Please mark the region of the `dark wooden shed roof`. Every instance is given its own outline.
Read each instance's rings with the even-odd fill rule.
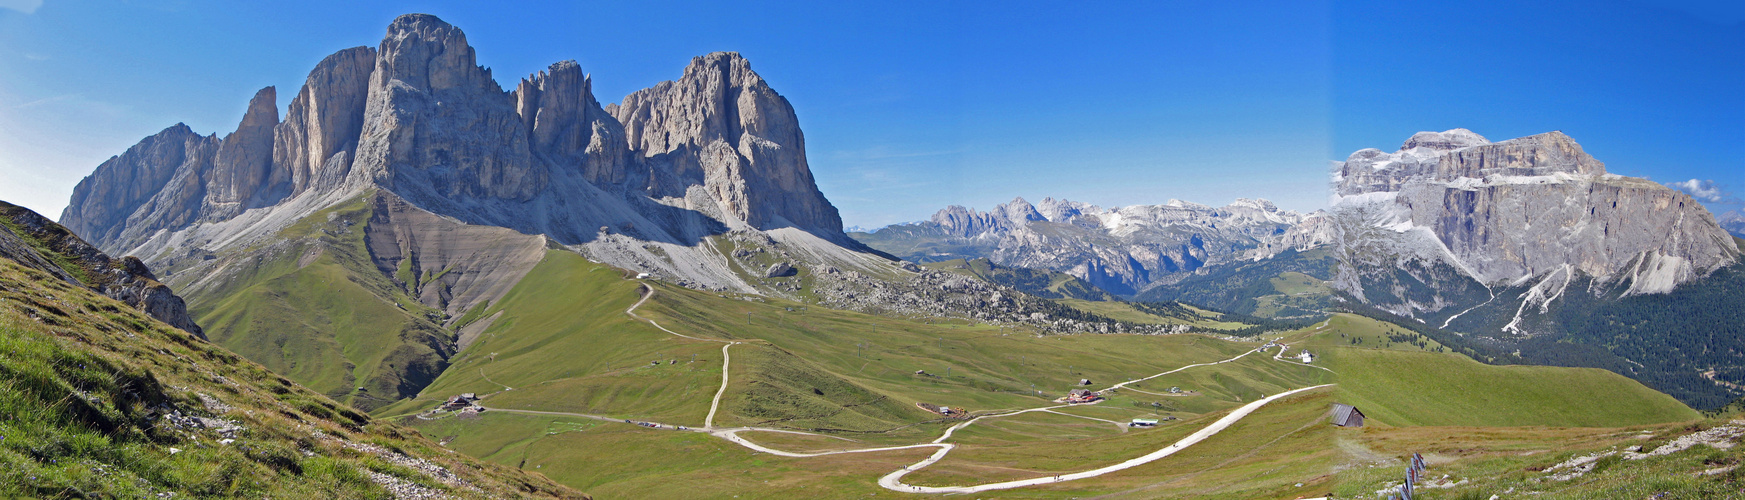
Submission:
[[[1332,417],[1332,423],[1339,426],[1362,427],[1365,416],[1360,410],[1353,406],[1344,404],[1335,403],[1333,406]]]

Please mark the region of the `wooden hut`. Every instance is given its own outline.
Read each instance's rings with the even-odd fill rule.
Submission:
[[[1365,416],[1360,410],[1353,406],[1344,404],[1335,403],[1333,406],[1331,423],[1334,425],[1344,427],[1363,427]]]

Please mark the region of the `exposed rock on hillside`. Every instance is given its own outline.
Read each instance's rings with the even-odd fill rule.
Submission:
[[[574,60],[552,64],[548,70],[522,80],[515,92],[518,112],[526,129],[531,131],[532,149],[560,170],[579,170],[586,181],[598,185],[619,185],[628,183],[634,163],[623,125],[604,110],[591,92],[591,80]]]
[[[487,198],[527,201],[548,185],[546,166],[533,161],[527,134],[515,110],[513,98],[498,87],[489,70],[478,66],[463,32],[433,16],[417,14],[398,17],[390,26],[378,50],[364,110],[364,122],[354,169],[388,190],[406,190],[429,197],[465,200]]]
[[[1139,205],[1107,209],[1084,203],[1046,198],[1037,206],[1019,198],[986,212],[958,206],[947,207],[925,222],[889,226],[874,233],[856,235],[866,244],[913,261],[930,262],[962,258],[986,258],[1005,266],[1049,269],[1068,273],[1113,293],[1131,296],[1157,283],[1167,283],[1206,265],[1234,260],[1301,220],[1300,214],[1280,210],[1269,201],[1242,199],[1220,208],[1174,200],[1162,205]]]
[[[763,275],[767,278],[784,277],[796,274],[796,271],[792,265],[786,262],[780,262],[770,266]]]
[[[267,194],[272,175],[275,129],[279,123],[275,87],[268,87],[259,91],[249,104],[248,109],[237,129],[223,140],[216,151],[208,184],[209,188],[203,208],[204,216],[219,219],[231,217],[245,209],[262,204],[261,196]]]
[[[119,259],[112,258],[82,240],[64,227],[28,209],[0,201],[0,216],[6,220],[0,226],[0,256],[48,273],[75,285],[80,285],[133,307],[160,321],[203,338],[205,333],[189,316],[184,301],[166,286],[137,258],[130,256]]]

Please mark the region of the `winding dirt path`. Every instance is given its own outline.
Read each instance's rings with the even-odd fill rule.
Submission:
[[[1143,465],[1166,457],[1189,447],[1221,432],[1270,402],[1302,392],[1327,387],[1334,384],[1324,384],[1289,391],[1257,400],[1241,407],[1206,427],[1157,451],[1113,465],[1087,471],[1053,476],[969,486],[945,487],[930,487],[909,485],[901,482],[902,476],[938,462],[952,449],[944,448],[926,460],[886,475],[879,480],[880,485],[890,490],[929,494],[956,494],[1008,489],[1090,478]]]
[[[729,380],[729,371],[731,360],[729,350],[731,346],[740,344],[742,342],[694,337],[678,333],[666,328],[654,320],[638,316],[634,311],[654,295],[654,291],[652,287],[644,283],[641,288],[646,292],[641,299],[626,310],[626,314],[639,320],[645,321],[659,329],[670,334],[689,339],[710,342],[720,342],[726,344],[722,347],[723,361],[722,382],[711,403],[710,409],[705,420],[704,429],[713,429],[713,420],[718,411],[720,402],[728,386]]]
[[[635,314],[635,310],[654,295],[653,287],[643,284],[644,296],[625,313],[672,335],[694,340],[724,343],[722,383],[713,399],[704,427],[700,429],[649,422],[644,423],[659,428],[708,433],[755,451],[783,457],[804,458],[842,454],[879,452],[927,448],[937,448],[936,452],[924,460],[889,473],[878,480],[879,485],[892,491],[931,494],[956,494],[1008,489],[1091,478],[1143,465],[1169,456],[1220,433],[1268,403],[1303,392],[1333,386],[1329,384],[1300,388],[1262,398],[1242,406],[1207,426],[1159,450],[1117,464],[1080,472],[1021,480],[962,486],[938,487],[910,485],[900,481],[904,476],[943,460],[957,445],[945,442],[957,431],[989,418],[1000,418],[1034,412],[1044,412],[1121,424],[1112,421],[1062,413],[1054,410],[1075,405],[1061,405],[1033,408],[976,417],[948,428],[940,437],[928,443],[921,444],[802,453],[779,450],[758,444],[739,436],[741,432],[753,431],[813,435],[820,435],[790,430],[747,427],[715,428],[713,421],[729,382],[730,348],[742,342],[694,337],[672,331],[652,320]],[[1241,354],[1221,361],[1192,364],[1146,377],[1122,382],[1109,387],[1105,391],[1179,372],[1191,368],[1214,365],[1236,361],[1259,350],[1247,350]],[[502,409],[490,410],[519,413],[572,416],[609,421],[624,421],[604,416],[573,413]]]

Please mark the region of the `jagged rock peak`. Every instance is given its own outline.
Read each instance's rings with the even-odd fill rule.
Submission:
[[[1100,212],[1101,208],[1090,204],[1049,197],[1045,197],[1037,207],[1038,212],[1048,220],[1057,222],[1064,221],[1081,214],[1089,212]]]
[[[277,125],[279,121],[279,114],[276,105],[276,86],[267,86],[258,91],[255,96],[251,98],[244,116],[239,125],[239,129],[252,127],[273,126]]]
[[[435,91],[456,88],[472,88],[497,87],[488,69],[477,66],[474,49],[469,45],[463,31],[432,15],[426,14],[406,14],[398,17],[388,26],[387,33],[380,45],[377,61],[377,81],[385,84],[391,80],[397,80],[416,89]]]
[[[247,110],[235,131],[225,137],[217,150],[208,184],[203,219],[221,219],[233,216],[248,207],[260,203],[257,199],[272,177],[275,129],[279,122],[279,114],[276,105],[276,87],[269,86],[258,91],[249,103]]]
[[[521,80],[515,92],[516,108],[525,129],[529,131],[532,149],[559,167],[580,170],[586,180],[597,185],[617,185],[628,181],[632,163],[630,149],[621,124],[600,106],[591,90],[591,79],[573,59],[553,63],[546,69]]]
[[[311,70],[299,92],[289,105],[282,124],[276,129],[273,154],[274,176],[268,184],[277,190],[299,193],[314,187],[337,184],[349,172],[364,121],[365,104],[375,66],[376,50],[365,45],[342,50],[326,57]]]
[[[476,65],[475,53],[462,31],[431,15],[407,14],[391,23],[378,49],[364,109],[364,124],[348,186],[374,185],[384,187],[421,206],[450,208],[454,205],[490,198],[525,202],[547,187],[547,166],[534,160],[512,96],[499,88],[488,69]]]
[[[651,171],[646,192],[660,198],[687,198],[691,187],[701,184],[714,207],[691,207],[741,221],[756,230],[795,226],[846,243],[838,211],[818,191],[806,160],[804,138],[791,104],[751,69],[748,60],[733,52],[717,52],[693,58],[680,80],[664,82],[628,95],[613,113],[623,125],[631,148],[639,150]]]
[[[997,206],[995,210],[1002,218],[1014,224],[1019,224],[1031,221],[1043,221],[1049,219],[1039,212],[1036,207],[1021,197],[1015,197],[1011,202]]]
[[[992,213],[980,212],[974,209],[958,205],[950,205],[931,216],[930,221],[942,227],[954,236],[965,237],[972,237],[990,231],[1009,228],[1004,220]]]
[[[120,155],[112,157],[100,165],[76,186],[69,203],[61,216],[64,225],[75,232],[101,244],[113,241],[132,226],[140,226],[139,232],[144,233],[193,220],[204,196],[204,186],[198,184],[199,175],[208,165],[219,140],[214,136],[200,136],[183,123],[178,123],[139,142]],[[145,213],[135,214],[148,202],[158,209]]]

